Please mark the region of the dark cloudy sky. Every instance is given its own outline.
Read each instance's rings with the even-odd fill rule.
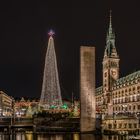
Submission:
[[[0,5],[0,90],[5,91],[9,96],[18,97],[22,96],[27,97],[40,97],[45,55],[47,47],[48,36],[47,33],[50,28],[54,29],[56,34],[54,38],[60,78],[61,89],[62,89],[64,98],[70,98],[72,90],[77,98],[79,94],[79,49],[81,45],[96,46],[96,82],[98,87],[102,82],[102,61],[105,45],[106,33],[108,28],[109,16],[109,10],[112,9],[112,21],[116,36],[116,46],[120,59],[120,75],[124,76],[135,71],[140,69],[140,10],[138,0],[130,1],[112,1],[105,1],[99,0],[96,2],[93,0],[92,3],[71,3],[43,3],[39,2],[27,3],[18,2],[2,3]]]

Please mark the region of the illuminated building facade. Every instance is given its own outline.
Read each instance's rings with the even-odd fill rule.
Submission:
[[[16,100],[14,106],[14,112],[16,117],[32,117],[33,114],[38,112],[39,110],[38,109],[38,105],[39,101],[38,100],[34,100],[24,99],[22,96],[21,100]]]
[[[112,116],[112,122],[109,123],[110,118],[106,122],[107,128],[109,127],[118,129],[116,128],[124,129],[122,128],[131,129],[135,129],[139,128],[139,121],[136,121],[139,119],[140,113],[140,71],[135,72],[124,77],[119,78],[119,57],[116,50],[115,43],[115,35],[112,29],[111,17],[110,15],[110,20],[109,29],[107,34],[106,45],[104,53],[104,56],[102,64],[103,64],[103,85],[100,87],[96,88],[96,113],[98,114],[102,114],[103,119],[106,119],[107,116]],[[117,126],[111,126],[111,123],[114,122],[113,120],[115,115],[115,118],[120,117],[123,122],[119,121],[119,119],[115,121],[117,123],[118,122]],[[119,116],[127,116],[125,119],[124,119]],[[130,117],[129,116],[131,116],[131,120],[133,120],[134,121],[129,122]],[[133,119],[132,118],[133,115]]]
[[[13,103],[13,101],[14,99],[6,94],[5,92],[1,91],[0,92],[0,116],[7,117],[12,115]]]

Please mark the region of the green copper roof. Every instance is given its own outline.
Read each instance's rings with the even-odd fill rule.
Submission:
[[[114,86],[124,84],[128,82],[130,82],[134,80],[139,78],[140,76],[140,69],[139,71],[132,73],[128,75],[117,80],[114,84]]]
[[[95,94],[98,95],[103,93],[103,86],[101,86],[95,89]]]

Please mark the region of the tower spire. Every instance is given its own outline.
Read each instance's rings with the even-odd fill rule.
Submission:
[[[113,31],[112,24],[112,11],[110,10],[109,22],[109,26],[107,34],[106,43],[106,47],[104,55],[104,57],[108,56],[109,57],[116,57],[117,55],[116,49],[115,46],[115,35]]]
[[[109,36],[112,32],[112,11],[110,9],[110,16],[109,29]]]

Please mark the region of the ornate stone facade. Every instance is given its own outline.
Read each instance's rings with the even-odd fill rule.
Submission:
[[[103,120],[105,115],[106,116],[112,116],[112,122],[114,117],[114,116],[129,116],[133,116],[133,120],[136,124],[136,128],[139,128],[139,121],[135,121],[135,119],[139,120],[140,112],[140,71],[137,71],[124,77],[120,78],[119,77],[119,57],[116,50],[115,43],[115,35],[112,29],[111,19],[111,15],[110,18],[110,22],[109,29],[107,34],[106,47],[104,52],[104,56],[102,64],[103,64],[103,85],[97,88],[96,89],[96,113],[98,114],[102,114]],[[123,119],[123,117],[121,118],[128,127],[127,130],[129,127],[129,119]],[[106,119],[106,120],[110,121],[107,119]]]

